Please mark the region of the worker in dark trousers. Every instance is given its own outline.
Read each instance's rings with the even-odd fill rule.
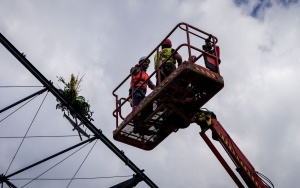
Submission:
[[[131,68],[132,79],[131,80],[130,87],[130,91],[133,96],[133,107],[135,107],[145,98],[147,89],[147,86],[149,86],[149,88],[153,90],[155,87],[155,86],[151,80],[146,81],[149,77],[146,71],[148,71],[147,70],[149,66],[150,60],[144,56],[139,59],[139,62],[135,67]]]
[[[160,73],[159,71],[160,77],[160,82],[158,81],[157,80],[157,85],[161,82],[175,70],[176,68],[176,62],[178,63],[178,67],[182,62],[182,58],[181,55],[172,48],[172,43],[170,39],[166,39],[162,44],[162,49],[156,54],[154,58],[155,66],[155,71],[163,62],[164,64],[161,68]]]

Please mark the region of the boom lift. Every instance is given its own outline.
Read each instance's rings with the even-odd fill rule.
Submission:
[[[126,82],[130,78],[130,74],[116,87],[113,93],[116,103],[116,108],[113,112],[113,115],[116,119],[116,130],[113,131],[113,136],[115,140],[146,150],[150,150],[154,148],[168,136],[173,132],[177,132],[181,128],[186,128],[192,123],[197,123],[201,128],[201,136],[239,188],[244,188],[244,186],[210,140],[206,135],[206,131],[210,129],[212,132],[212,139],[219,141],[235,165],[238,172],[248,187],[253,188],[265,188],[274,187],[272,183],[268,178],[257,172],[248,160],[218,121],[214,113],[200,108],[224,87],[224,82],[219,70],[220,58],[220,49],[216,44],[218,40],[212,35],[185,23],[179,23],[147,57],[147,58],[159,52],[159,48],[164,40],[168,38],[178,30],[184,31],[186,38],[186,42],[178,46],[173,54],[180,51],[182,55],[183,48],[187,49],[188,60],[184,61],[180,66],[165,79],[161,81],[158,73],[163,65],[168,59],[161,63],[158,67],[149,77],[157,74],[158,84],[154,90],[134,109],[129,112],[125,118],[123,115],[123,110],[132,96],[124,97],[119,97],[117,92]],[[200,65],[198,59],[203,59],[204,66]],[[203,45],[199,47],[202,41]]]
[[[201,128],[200,134],[203,139],[218,159],[228,173],[234,181],[239,188],[244,188],[244,185],[240,181],[213,144],[206,135],[206,131],[210,129],[212,132],[212,139],[220,142],[226,152],[234,163],[237,171],[240,175],[248,187],[253,188],[266,188],[275,187],[272,183],[268,178],[257,172],[246,157],[241,151],[225,130],[217,119],[214,113],[206,110],[206,111],[200,109],[199,112],[195,116],[195,121]]]
[[[223,88],[224,84],[222,76],[220,75],[219,66],[220,61],[219,56],[219,48],[216,44],[218,39],[210,34],[185,23],[181,23],[176,26],[156,48],[148,55],[148,58],[158,52],[163,41],[172,35],[176,35],[178,30],[184,32],[185,42],[174,49],[182,54],[186,53],[188,60],[184,62],[163,81],[158,80],[159,85],[147,96],[143,100],[135,109],[130,111],[126,117],[123,116],[123,109],[125,109],[131,96],[120,98],[117,92],[124,84],[128,91],[129,85],[128,81],[131,75],[129,74],[117,87],[113,92],[116,103],[116,108],[113,112],[113,115],[116,119],[116,129],[113,133],[114,139],[121,142],[146,150],[150,150],[154,148],[168,136],[179,129],[188,127],[193,121],[195,115],[201,107]],[[149,75],[150,78],[157,74],[168,59],[166,59],[153,73]],[[206,67],[200,65],[198,60],[201,58],[205,60]]]

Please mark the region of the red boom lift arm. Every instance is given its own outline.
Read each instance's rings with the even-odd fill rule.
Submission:
[[[201,129],[200,135],[218,159],[228,173],[234,181],[239,188],[244,188],[244,186],[237,177],[233,171],[227,163],[210,140],[205,133],[209,128],[212,132],[212,139],[219,141],[235,165],[237,171],[240,175],[248,187],[253,188],[266,188],[275,187],[272,183],[268,178],[257,172],[246,157],[238,147],[217,119],[215,114],[213,112],[209,111],[200,110],[195,116],[195,120],[198,125],[200,125]]]

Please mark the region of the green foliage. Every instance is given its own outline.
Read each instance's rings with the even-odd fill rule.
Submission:
[[[89,121],[93,121],[92,116],[93,112],[90,109],[90,104],[85,99],[83,96],[78,96],[80,85],[82,81],[83,76],[79,79],[72,74],[71,73],[71,77],[70,82],[66,83],[63,77],[58,77],[58,81],[63,83],[64,85],[64,89],[58,89],[61,93],[66,99],[69,105],[70,105],[81,114],[81,115],[86,117]],[[74,117],[74,115],[69,111],[67,107],[57,100],[58,104],[56,105],[56,109],[60,109],[64,112],[66,112]]]

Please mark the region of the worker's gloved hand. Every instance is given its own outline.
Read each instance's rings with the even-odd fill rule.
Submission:
[[[130,98],[128,99],[131,107],[133,107],[133,103],[132,98]]]
[[[193,64],[196,60],[196,56],[193,55],[189,57],[188,61],[192,62]]]

